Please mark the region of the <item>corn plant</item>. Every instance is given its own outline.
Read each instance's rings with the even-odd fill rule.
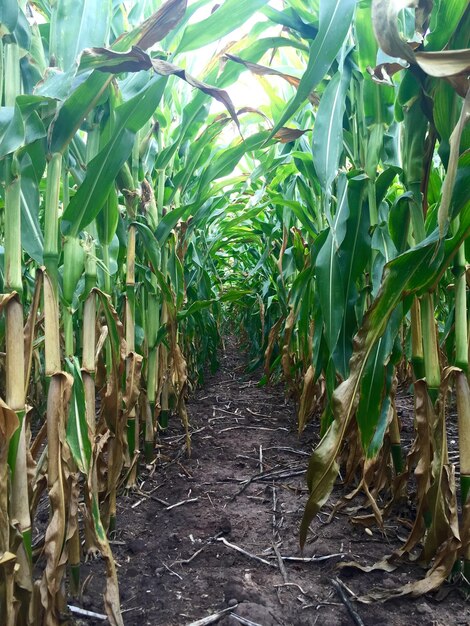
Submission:
[[[199,22],[188,23],[195,10],[208,2],[187,8],[186,1],[146,2],[130,7],[121,3],[21,3],[11,0],[1,8],[1,140],[4,262],[2,271],[5,353],[5,399],[2,403],[2,525],[0,611],[7,624],[58,623],[66,611],[65,578],[68,569],[70,593],[78,594],[82,542],[87,554],[102,553],[107,573],[105,608],[112,624],[121,624],[117,576],[107,536],[116,526],[116,493],[122,482],[132,487],[138,470],[141,442],[145,442],[146,460],[152,460],[155,434],[166,425],[171,406],[179,413],[188,431],[185,397],[188,376],[177,320],[191,324],[192,313],[209,307],[218,295],[209,291],[204,303],[197,305],[198,292],[182,312],[187,300],[183,267],[185,243],[175,227],[188,211],[180,202],[197,164],[183,158],[182,146],[214,121],[208,117],[211,98],[221,101],[236,124],[239,120],[228,93],[219,85],[216,65],[207,68],[207,82],[202,82],[174,62],[185,54],[219,39],[244,22],[266,2],[237,2],[238,18],[227,22],[234,1]],[[36,508],[46,487],[51,511],[42,546],[31,545]],[[220,168],[209,172],[193,203],[194,213],[209,198],[208,185],[223,173]],[[39,581],[33,573],[37,553],[44,553],[44,573]],[[31,410],[28,404],[33,379],[37,396],[48,400]],[[176,81],[183,81],[189,85],[175,100]],[[170,197],[168,183],[179,173],[179,181]],[[79,506],[82,501],[84,538],[79,529]],[[18,350],[18,337],[24,336],[24,349]],[[237,78],[233,71],[225,80],[229,84]],[[172,128],[173,115],[182,122]],[[219,338],[213,334],[213,354]],[[209,130],[210,141],[218,134]],[[202,165],[201,154],[193,157]]]

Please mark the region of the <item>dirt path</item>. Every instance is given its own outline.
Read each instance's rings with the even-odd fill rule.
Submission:
[[[346,515],[336,515],[332,523],[325,525],[327,514],[318,514],[303,557],[316,557],[309,562],[285,560],[281,569],[274,548],[284,557],[299,557],[298,528],[306,498],[304,473],[311,448],[318,439],[318,425],[312,423],[300,440],[296,433],[293,406],[284,403],[283,388],[258,388],[256,375],[248,379],[243,373],[244,358],[230,341],[220,369],[192,398],[188,406],[191,422],[193,449],[191,459],[184,457],[180,425],[175,422],[161,444],[161,460],[152,471],[142,470],[139,490],[119,498],[118,533],[112,547],[118,566],[125,626],[185,625],[232,606],[234,612],[218,621],[219,625],[256,624],[263,626],[300,625],[337,626],[355,624],[335,591],[332,581],[339,574],[335,567],[338,562],[355,558],[371,563],[396,548],[396,527],[390,526],[386,539],[375,529],[370,537],[363,528],[352,527]],[[383,605],[353,605],[365,624],[406,624],[439,625],[470,624],[470,611],[458,592],[449,589],[444,601],[438,602],[433,598],[394,601]],[[392,574],[340,574],[342,580],[357,593],[378,585],[392,588],[423,574],[416,568],[405,567]],[[98,564],[91,564],[82,600],[85,608],[103,612],[100,591],[102,579]],[[260,561],[236,551],[234,545],[264,560]]]

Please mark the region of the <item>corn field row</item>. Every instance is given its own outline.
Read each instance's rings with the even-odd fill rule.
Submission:
[[[282,379],[297,404],[299,434],[309,419],[320,419],[323,438],[311,458],[307,473],[309,495],[299,534],[302,547],[311,521],[328,499],[340,472],[354,495],[367,496],[354,522],[382,526],[413,481],[416,515],[403,548],[375,566],[389,569],[398,560],[418,556],[429,568],[424,579],[396,590],[393,595],[420,594],[435,589],[452,574],[465,581],[470,573],[470,391],[469,387],[470,183],[470,10],[468,0],[289,0],[161,1],[3,0],[0,5],[1,324],[0,437],[0,617],[5,625],[59,624],[67,611],[67,594],[78,594],[83,554],[102,554],[108,575],[104,604],[111,624],[122,625],[117,576],[108,538],[115,529],[117,491],[135,485],[140,463],[154,461],[156,439],[175,415],[180,418],[190,447],[186,394],[204,379],[205,367],[216,368],[222,326],[227,318],[248,344],[252,367],[264,366],[264,383]],[[395,402],[398,385],[412,385],[415,441],[408,452],[402,445]],[[259,104],[247,93],[243,107],[234,106],[238,78],[247,71],[263,88],[269,104]],[[459,467],[448,458],[448,406],[456,404],[458,418]],[[38,504],[48,498],[50,520],[40,543],[32,542]]]

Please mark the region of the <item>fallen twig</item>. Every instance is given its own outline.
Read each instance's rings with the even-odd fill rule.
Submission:
[[[271,447],[265,448],[265,450],[278,450],[288,452],[299,455],[304,456],[310,457],[312,453],[299,450],[297,450],[291,447],[281,446],[273,446]]]
[[[230,411],[229,411],[218,406],[213,406],[213,409],[239,418],[243,418],[244,417],[242,414]]]
[[[285,556],[281,556],[282,560],[285,561],[304,563],[315,562],[319,562],[327,560],[338,557],[343,557],[346,555],[343,553],[336,553],[322,556],[303,557]],[[276,558],[276,556],[270,556],[270,558]]]
[[[282,584],[278,584],[274,586],[277,588],[289,587],[292,586],[298,588],[303,595],[309,598],[310,597],[308,593],[304,591],[300,585],[296,583],[292,582],[285,582]]]
[[[245,409],[251,414],[258,417],[264,417],[270,419],[272,419],[272,416],[269,415],[256,412],[253,411],[248,408]]]
[[[276,521],[277,507],[277,498],[276,489],[273,483],[272,490],[272,527],[273,537],[275,537],[276,533],[277,519]],[[278,552],[277,548],[274,548],[277,556]]]
[[[177,565],[188,564],[210,544],[204,544],[200,549],[195,552],[192,556],[187,559],[178,560],[172,563],[171,566]]]
[[[257,426],[253,426],[239,425],[240,426],[236,426],[228,427],[226,428],[221,430],[218,434],[229,431],[237,429],[251,430],[255,430],[272,431],[270,432],[279,431],[283,431],[288,432],[289,430],[288,428],[282,427],[274,428]]]
[[[345,606],[351,618],[357,626],[365,626],[363,621],[358,613],[353,606],[349,598],[346,594],[344,585],[340,579],[336,578],[331,580],[331,582],[340,599]]]
[[[236,545],[229,542],[223,537],[220,537],[215,540],[223,543],[223,544],[244,555],[247,557],[262,563],[270,567],[276,567],[276,565],[258,556],[248,552],[242,548]]]
[[[245,626],[262,626],[261,624],[254,622],[235,613],[232,613],[232,617]]]
[[[279,568],[285,585],[289,584],[288,576],[287,571],[285,566],[281,555],[278,548],[275,544],[273,544],[273,548],[277,558]]]
[[[255,482],[261,481],[265,481],[277,479],[283,479],[301,475],[305,474],[305,466],[300,469],[296,470],[291,470],[283,469],[266,471],[261,473],[257,474],[250,478],[245,480],[241,488],[231,498],[231,502],[239,495],[251,484]],[[244,481],[238,480],[236,482],[242,482]]]
[[[196,621],[189,624],[186,626],[205,626],[210,624],[215,623],[221,619],[228,613],[232,613],[233,611],[238,605],[234,605],[233,607],[229,607],[218,612]]]
[[[183,580],[181,576],[162,561],[161,561],[164,567],[173,575],[177,577],[181,580]]]
[[[71,613],[78,615],[82,617],[86,617],[101,620],[99,621],[104,621],[108,619],[106,615],[98,613],[77,607],[72,605],[68,605],[68,609],[69,609]]]
[[[200,499],[197,497],[193,498],[190,498],[179,502],[169,506],[167,506],[165,510],[167,510],[167,511],[186,504],[189,503],[198,501]]]

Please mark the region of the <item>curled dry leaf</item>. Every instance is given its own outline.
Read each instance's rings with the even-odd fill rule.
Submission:
[[[269,382],[271,374],[271,359],[275,344],[278,338],[281,326],[285,318],[282,316],[272,327],[269,332],[268,343],[264,355],[264,372],[268,382]]]
[[[189,429],[189,419],[186,407],[185,397],[187,390],[188,377],[187,368],[187,364],[177,340],[177,331],[176,312],[174,312],[168,321],[168,325],[170,348],[169,354],[170,358],[170,365],[172,372],[172,384],[176,397],[176,407],[185,431],[186,439],[186,448],[189,455],[191,452],[191,441]]]
[[[285,379],[289,388],[293,391],[294,385],[294,381],[292,377],[292,370],[291,372],[292,364],[290,350],[291,337],[294,329],[295,317],[294,307],[291,307],[288,317],[287,316],[284,332],[284,336],[281,354],[281,363]]]
[[[262,76],[272,75],[273,76],[278,76],[286,81],[297,89],[300,83],[300,79],[291,75],[272,68],[248,61],[245,60],[238,56],[229,53],[225,53],[226,58],[235,62],[243,65],[253,73]],[[316,106],[319,102],[319,98],[315,92],[311,92],[309,96],[310,102]]]
[[[430,9],[429,0],[420,1],[414,0],[404,0],[400,3],[389,0],[374,0],[372,7],[373,26],[376,37],[382,50],[391,57],[404,59],[411,64],[417,64],[425,72],[431,76],[448,80],[461,97],[465,97],[470,85],[469,77],[470,71],[470,49],[433,51],[429,52],[414,52],[418,45],[416,42],[407,42],[402,39],[398,30],[398,13],[402,8],[411,7],[417,7],[417,26],[418,30],[427,23]],[[373,78],[382,82],[402,68],[399,63],[386,63],[378,66],[370,72]]]
[[[310,417],[312,408],[312,400],[314,395],[315,377],[315,372],[313,366],[310,365],[304,377],[301,397],[298,412],[298,431],[300,435],[303,431],[309,417]]]
[[[59,623],[60,611],[64,603],[63,592],[63,578],[68,556],[67,538],[69,538],[67,513],[69,505],[72,500],[73,482],[71,463],[71,457],[66,440],[66,424],[72,391],[73,377],[65,372],[57,372],[51,378],[48,394],[47,403],[48,468],[48,482],[51,513],[45,536],[45,545],[46,567],[40,585],[41,601],[45,611],[45,622],[49,624]]]
[[[372,17],[374,32],[381,48],[385,53],[392,57],[402,58],[411,63],[415,62],[414,52],[407,42],[402,39],[398,30],[397,17],[400,10],[407,7],[416,7],[418,4],[417,0],[404,0],[400,3],[389,0],[373,0],[372,7]]]
[[[9,443],[11,438],[19,426],[19,420],[17,414],[0,398],[0,554],[6,553],[9,548],[9,528],[10,526],[8,512],[8,455]]]
[[[431,569],[423,579],[411,582],[392,590],[378,589],[357,599],[363,603],[382,602],[405,595],[418,596],[432,591],[440,586],[450,574],[459,555],[466,552],[470,540],[469,533],[469,505],[465,504],[460,529],[457,511],[455,476],[453,465],[448,463],[445,421],[445,401],[452,376],[456,378],[457,384],[466,378],[458,368],[450,367],[444,371],[439,396],[439,411],[437,415],[428,395],[426,382],[422,380],[415,381],[415,408],[417,435],[408,459],[412,464],[417,461],[415,472],[418,494],[418,508],[413,526],[405,545],[380,561],[370,566],[364,566],[356,562],[341,563],[340,568],[353,567],[365,572],[380,570],[390,572],[396,569],[396,563],[418,546],[425,535],[423,558],[427,563],[435,556]],[[431,523],[428,529],[424,521],[425,512],[430,517]]]
[[[187,0],[170,0],[162,5],[160,9],[140,26],[141,36],[138,42],[138,46],[144,49],[148,49],[161,40],[170,32],[174,29],[184,16],[187,6]]]
[[[283,127],[278,130],[274,136],[275,139],[284,144],[294,141],[302,136],[306,133],[312,129],[305,129],[305,130]]]
[[[235,123],[239,126],[239,122],[235,108],[227,91],[207,84],[195,78],[184,69],[174,64],[161,59],[153,59],[139,47],[133,46],[129,52],[119,52],[105,48],[94,47],[84,50],[81,57],[79,71],[94,69],[104,72],[120,73],[125,72],[134,72],[152,69],[161,76],[177,76],[192,86],[222,103],[226,108]]]
[[[467,123],[470,119],[470,88],[469,88],[463,105],[459,119],[450,137],[450,153],[446,176],[442,188],[442,197],[438,215],[438,220],[440,235],[442,238],[446,234],[449,218],[449,212],[453,190],[457,174],[460,146],[462,134]]]
[[[169,0],[161,6],[159,10],[148,18],[145,22],[129,33],[124,34],[116,40],[119,49],[125,49],[134,44],[143,49],[147,49],[163,39],[170,32],[174,29],[184,16],[187,8],[187,0]]]
[[[192,86],[222,103],[226,108],[239,128],[239,122],[235,108],[228,94],[225,90],[211,86],[198,80],[188,73],[182,68],[166,61],[158,59],[153,59],[152,65],[155,72],[163,76],[169,76],[173,75],[177,76]]]

